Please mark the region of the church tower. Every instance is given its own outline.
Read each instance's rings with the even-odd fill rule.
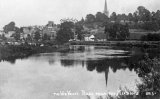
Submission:
[[[105,15],[109,17],[109,12],[107,6],[107,1],[105,0],[104,13]]]

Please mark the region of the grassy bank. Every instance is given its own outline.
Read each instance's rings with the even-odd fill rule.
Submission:
[[[96,98],[94,99],[160,99],[160,96],[155,96],[149,95],[144,97],[137,95],[122,95],[114,96],[109,95],[105,96],[99,96]],[[88,99],[92,99],[89,95],[88,98]]]
[[[59,45],[49,46],[41,46],[37,45],[39,46],[31,45],[2,45],[4,46],[0,45],[0,61],[5,60],[9,61],[10,60],[21,58],[27,57],[34,54],[43,53],[48,53],[58,51],[65,51],[69,50],[69,47],[64,45],[58,46]]]
[[[69,43],[72,45],[89,45],[104,46],[121,46],[126,47],[124,46],[131,47],[160,47],[160,42],[156,41],[149,41],[151,42],[147,41],[107,41],[99,42],[93,41],[95,42],[91,41],[73,41]]]

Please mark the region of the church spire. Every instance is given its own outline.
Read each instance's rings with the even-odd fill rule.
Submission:
[[[109,17],[109,14],[107,6],[107,1],[105,0],[104,13],[105,15]]]

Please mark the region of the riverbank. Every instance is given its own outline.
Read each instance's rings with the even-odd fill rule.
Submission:
[[[48,46],[32,45],[0,45],[0,61],[5,60],[9,61],[12,60],[20,58],[20,59],[23,58],[27,57],[34,54],[41,53],[49,53],[58,51],[59,52],[67,51],[69,50],[69,46],[67,45],[58,45]]]
[[[102,96],[100,96],[97,98],[96,99],[160,99],[160,96],[156,96],[150,95],[144,97],[137,95],[122,95],[114,96],[108,95],[106,96],[105,97],[105,98]],[[127,93],[123,92],[125,93],[123,94],[129,94]],[[90,99],[90,96],[88,96],[89,98]]]
[[[95,42],[91,41],[73,41],[69,43],[72,45],[88,45],[103,46],[121,46],[126,47],[124,46],[129,47],[160,47],[160,42],[158,41],[107,41],[99,42],[93,41]]]
[[[86,88],[90,88],[91,91],[96,89],[99,94],[101,92],[105,94],[105,89],[107,95],[107,91],[114,94],[119,92],[115,91],[122,87],[122,92],[125,85],[129,89],[134,88],[129,85],[136,84],[135,80],[138,81],[139,72],[135,70],[143,70],[145,66],[144,64],[142,68],[138,69],[141,65],[138,64],[141,60],[144,61],[144,56],[142,56],[146,53],[139,48],[130,48],[122,49],[118,47],[118,49],[109,49],[105,47],[97,46],[73,46],[75,49],[67,53],[52,53],[33,55],[30,57],[25,57],[25,59],[18,59],[14,61],[10,62],[11,61],[0,62],[1,73],[3,73],[3,77],[2,80],[8,80],[8,75],[12,75],[14,82],[11,80],[6,83],[5,89],[10,89],[14,87],[9,84],[16,85],[19,89],[13,90],[9,93],[16,94],[15,92],[20,91],[28,87],[32,86],[29,90],[25,89],[27,93],[21,95],[27,98],[26,94],[31,97],[36,97],[39,93],[41,94],[46,93],[46,91],[39,91],[39,89],[43,89],[47,88],[47,92],[55,93],[57,89],[60,90],[67,89],[70,85],[70,89],[73,93],[75,88],[77,92],[83,89],[89,92]],[[125,98],[121,94],[120,96],[123,98],[107,98],[109,99],[154,99],[152,98],[139,98],[138,96],[135,98],[130,98],[124,95]],[[34,96],[30,90],[31,88],[37,92]],[[29,79],[32,85],[31,85],[26,82]],[[93,98],[96,99],[108,99],[106,98]],[[53,98],[57,98],[59,96],[53,96]],[[61,88],[62,83],[65,85]],[[6,92],[6,97],[9,97],[7,93]],[[56,82],[58,84],[52,84]],[[74,87],[78,85],[80,87]],[[115,81],[114,86],[112,85]],[[35,84],[37,85],[35,89]],[[54,90],[53,88],[58,88]],[[45,95],[44,97],[49,97]],[[152,53],[155,51],[151,51]],[[46,79],[46,75],[48,76]],[[93,83],[89,85],[89,83]],[[96,87],[93,85],[97,85]],[[111,75],[114,74],[115,76]],[[147,54],[150,55],[150,53]],[[150,77],[153,78],[155,77]],[[74,83],[77,82],[79,83]],[[111,89],[116,89],[114,90]],[[18,97],[13,97],[16,98]]]

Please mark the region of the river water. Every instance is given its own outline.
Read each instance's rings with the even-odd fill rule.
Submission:
[[[140,82],[140,79],[136,73],[135,66],[139,60],[143,59],[145,54],[151,54],[151,56],[159,55],[154,51],[138,48],[115,48],[100,46],[71,46],[70,51],[66,52],[62,52],[44,53],[33,55],[29,57],[21,59],[15,59],[11,61],[0,61],[0,99],[88,99],[87,94],[95,96],[95,93],[117,93],[120,88],[126,87],[134,91],[136,90],[136,83]],[[67,94],[67,96],[64,96],[63,92]]]

